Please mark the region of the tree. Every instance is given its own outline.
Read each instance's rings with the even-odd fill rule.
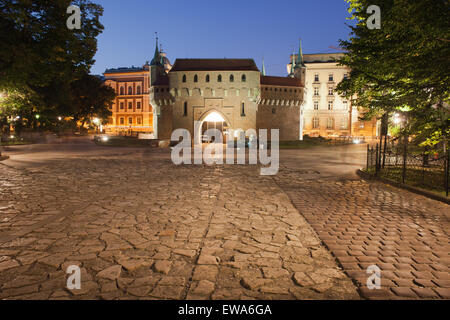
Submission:
[[[93,58],[97,49],[97,36],[104,30],[99,20],[104,8],[87,0],[59,0],[55,1],[41,0],[0,0],[0,40],[2,44],[0,48],[0,92],[8,93],[8,100],[2,104],[4,109],[6,102],[9,110],[3,110],[3,114],[13,112],[32,118],[34,113],[39,113],[43,115],[55,115],[67,109],[72,97],[71,84],[87,75],[94,62]],[[81,29],[69,30],[66,23],[68,18],[67,9],[71,4],[79,5],[81,12]]]
[[[91,119],[95,117],[102,121],[102,123],[106,123],[108,119],[112,114],[109,108],[112,104],[116,96],[114,89],[105,85],[101,79],[95,76],[87,75],[87,74],[80,79],[72,83],[71,89],[72,95],[71,103],[68,110],[66,110],[66,115],[72,115],[76,123],[81,123],[82,126]]]
[[[350,77],[338,85],[338,92],[348,97],[352,97],[355,104],[369,110],[365,117],[379,116],[385,113],[391,113],[399,110],[408,114],[409,121],[404,130],[430,145],[448,141],[450,122],[449,98],[450,78],[450,22],[448,15],[450,0],[346,0],[350,5],[349,12],[353,13],[354,26],[350,26],[352,32],[348,41],[339,41],[346,53],[339,63],[351,69]],[[369,5],[378,5],[381,9],[381,29],[370,30],[366,24],[368,17],[367,9]]]

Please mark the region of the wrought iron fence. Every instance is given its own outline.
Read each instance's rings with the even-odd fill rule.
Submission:
[[[415,148],[397,140],[381,145],[367,146],[367,158],[366,171],[371,174],[397,182],[431,190],[440,193],[444,193],[448,198],[449,194],[449,172],[450,154],[449,150],[444,151],[432,152]]]

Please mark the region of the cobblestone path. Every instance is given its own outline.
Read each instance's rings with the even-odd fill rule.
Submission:
[[[337,259],[347,274],[357,283],[362,296],[371,299],[437,299],[441,298],[450,299],[450,206],[416,194],[379,183],[370,183],[362,180],[345,179],[341,181],[337,178],[320,179],[318,172],[292,169],[284,167],[275,180],[289,196],[296,207]],[[381,290],[369,290],[366,285],[368,276],[366,270],[371,265],[377,265],[381,270]]]
[[[68,158],[27,169],[12,168],[0,163],[0,299],[360,299],[356,287],[321,242],[314,231],[294,207],[286,194],[272,177],[261,177],[256,166],[175,166],[166,158],[145,154],[89,156],[78,159]],[[307,217],[333,251],[338,242],[331,230],[326,235],[320,225],[330,226],[331,220],[340,218],[339,213],[327,218],[323,210],[327,205],[321,185],[317,183],[311,187],[302,187],[308,200],[299,194],[297,204],[302,214]],[[396,260],[391,263],[412,266],[423,265],[432,268],[418,272],[430,272],[436,284],[431,293],[444,294],[449,289],[438,289],[448,282],[439,282],[443,273],[448,271],[448,258],[436,257],[432,263]],[[367,205],[365,195],[369,187],[361,182],[363,190],[329,195],[344,202],[335,208],[354,207],[358,204]],[[81,290],[66,289],[67,269],[71,265],[81,266]],[[449,240],[432,219],[423,231],[426,238],[438,243],[434,234],[441,232],[440,243]],[[340,261],[349,264],[367,263],[357,259],[350,246],[349,256],[356,260]],[[412,209],[414,197],[409,195],[401,199]],[[371,210],[356,210],[357,219]],[[414,259],[431,257],[442,251],[421,256],[415,255]],[[383,239],[381,234],[379,241],[396,241],[396,239]],[[399,204],[391,204],[400,212]],[[413,224],[414,215],[407,216]],[[352,196],[363,196],[356,201]],[[339,240],[347,234],[338,234]],[[414,226],[407,230],[418,231]]]

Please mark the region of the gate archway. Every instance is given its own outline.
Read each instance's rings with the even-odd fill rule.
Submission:
[[[199,124],[197,129],[196,127],[198,140],[196,143],[207,143],[214,142],[211,137],[210,137],[205,134],[208,129],[216,129],[222,132],[224,144],[227,140],[229,133],[230,126],[230,122],[226,118],[221,112],[214,110],[210,110],[201,117],[199,121],[200,125]]]

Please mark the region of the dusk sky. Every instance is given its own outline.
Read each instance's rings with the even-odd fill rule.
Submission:
[[[348,5],[345,0],[280,0],[276,1],[238,0],[219,1],[213,0],[178,0],[174,1],[134,0],[94,0],[104,7],[104,14],[101,20],[106,29],[99,38],[96,63],[92,69],[92,74],[102,74],[106,68],[136,66],[141,66],[153,56],[155,45],[155,32],[157,32],[164,50],[172,63],[178,58],[253,58],[260,69],[264,57],[267,75],[286,76],[286,67],[291,53],[298,50],[298,39],[302,38],[304,53],[335,52],[339,39],[347,39],[350,31],[346,23],[350,23],[346,18]]]

